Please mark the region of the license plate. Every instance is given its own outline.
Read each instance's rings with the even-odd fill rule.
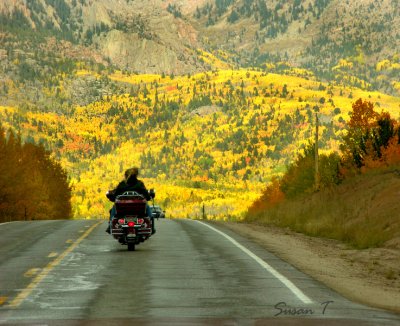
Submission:
[[[127,222],[131,221],[136,222],[137,216],[126,216],[126,218],[125,218]]]

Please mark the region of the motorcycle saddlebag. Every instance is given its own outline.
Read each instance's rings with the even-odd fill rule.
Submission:
[[[117,216],[146,216],[146,199],[139,195],[128,195],[124,194],[117,197],[115,201],[115,205],[117,213]]]

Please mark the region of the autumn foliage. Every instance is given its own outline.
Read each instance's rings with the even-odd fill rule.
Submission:
[[[253,203],[249,210],[249,215],[254,215],[263,211],[278,204],[283,201],[285,197],[282,191],[280,186],[280,182],[278,178],[273,178],[270,184],[266,188],[263,192],[262,196]]]
[[[335,152],[319,155],[319,187],[324,188],[332,187],[340,183],[344,178],[348,178],[358,173],[364,173],[372,169],[395,168],[400,168],[400,125],[386,112],[376,113],[373,103],[359,99],[353,104],[349,122],[347,124],[347,132],[343,139],[341,147],[341,155]],[[310,144],[287,169],[282,178],[272,180],[259,199],[255,201],[249,209],[247,215],[249,219],[251,216],[266,210],[287,199],[291,199],[313,193],[316,189],[315,156],[315,144]]]
[[[194,218],[201,215],[201,206],[205,205],[208,216],[218,219],[233,218],[240,219],[254,200],[260,196],[260,191],[273,176],[281,178],[300,154],[306,156],[298,162],[302,169],[290,168],[291,172],[286,178],[288,187],[281,190],[287,197],[313,191],[314,175],[306,167],[313,169],[313,155],[306,153],[307,144],[313,139],[314,115],[317,111],[321,118],[319,145],[321,186],[335,184],[338,179],[338,169],[344,170],[333,151],[338,151],[354,98],[368,98],[376,107],[381,106],[397,119],[400,98],[334,83],[321,83],[308,71],[288,68],[281,74],[275,74],[269,69],[222,69],[180,76],[130,74],[125,71],[104,71],[100,73],[77,66],[76,77],[83,83],[87,80],[96,81],[93,97],[86,94],[75,102],[64,101],[63,108],[29,103],[20,107],[0,106],[0,118],[4,127],[20,132],[23,141],[40,143],[57,157],[70,176],[73,185],[72,204],[74,218],[106,218],[110,203],[104,195],[107,190],[116,186],[126,168],[137,164],[141,169],[141,176],[148,186],[158,189],[156,202],[168,210],[168,216]],[[60,85],[60,97],[66,99],[73,84],[57,75]]]
[[[359,99],[353,106],[353,111],[348,126],[348,133],[344,138],[344,142],[342,146],[343,156],[343,167],[349,167],[351,171],[356,168],[363,172],[375,168],[386,167],[398,164],[400,160],[399,153],[399,135],[400,131],[398,123],[387,112],[375,113],[372,103]]]
[[[0,125],[0,222],[4,222],[13,220],[64,219],[71,217],[71,189],[66,173],[59,163],[52,159],[49,153],[41,146],[30,143],[21,144],[21,139],[10,132],[7,138],[4,130]]]

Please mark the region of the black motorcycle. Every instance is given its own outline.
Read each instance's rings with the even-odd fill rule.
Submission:
[[[153,223],[152,219],[147,216],[146,211],[147,200],[142,195],[134,191],[127,191],[115,198],[115,204],[116,214],[111,221],[110,230],[110,234],[123,245],[127,245],[129,251],[135,251],[135,246],[149,239],[152,235]],[[150,195],[153,199],[155,194],[153,190],[150,190]],[[110,199],[109,195],[106,196]]]

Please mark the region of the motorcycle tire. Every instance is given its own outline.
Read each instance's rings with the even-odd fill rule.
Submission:
[[[135,251],[135,243],[128,243],[128,251]]]

